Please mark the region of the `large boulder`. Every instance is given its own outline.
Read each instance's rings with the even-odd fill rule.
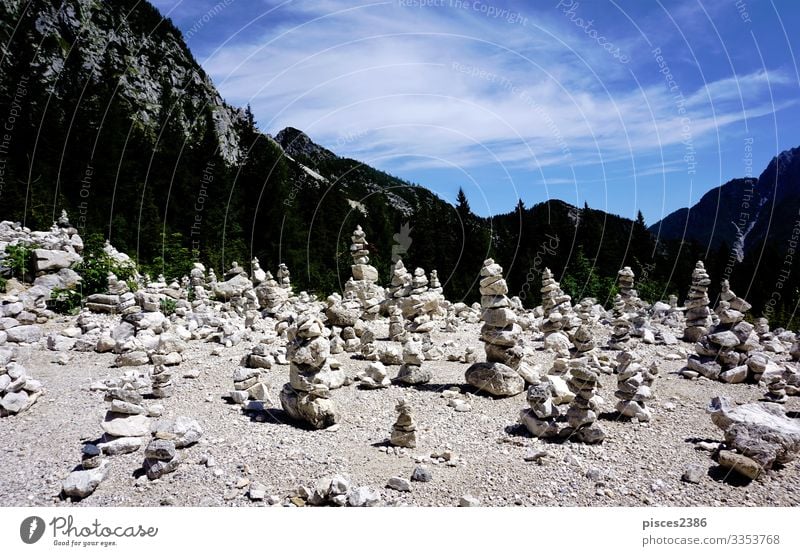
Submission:
[[[479,389],[495,396],[514,396],[524,391],[525,385],[525,381],[518,372],[504,364],[495,362],[482,362],[471,365],[464,375],[467,383]]]
[[[783,409],[776,404],[766,403],[753,403],[736,406],[726,397],[714,397],[708,408],[713,423],[724,431],[726,444],[734,448],[766,469],[772,468],[773,463],[786,463],[795,459],[800,448],[800,423],[786,416]]]
[[[65,268],[69,268],[72,264],[81,260],[81,257],[75,253],[57,250],[34,249],[35,263],[36,272],[55,272]]]

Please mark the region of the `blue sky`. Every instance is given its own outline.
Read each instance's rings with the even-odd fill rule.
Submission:
[[[650,225],[676,209],[693,204],[708,190],[735,177],[758,175],[777,152],[800,145],[800,73],[796,58],[800,58],[800,3],[793,0],[613,0],[497,2],[490,0],[314,0],[301,2],[264,0],[158,0],[153,3],[182,30],[192,51],[230,104],[252,106],[260,129],[272,134],[291,124],[332,150],[426,186],[451,203],[462,186],[476,214],[487,215],[509,212],[520,198],[529,206],[552,197],[633,218],[640,209]]]

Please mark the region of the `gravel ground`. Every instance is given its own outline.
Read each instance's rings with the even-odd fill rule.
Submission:
[[[601,376],[605,413],[599,421],[608,438],[600,446],[542,442],[516,427],[518,412],[526,406],[524,394],[499,400],[476,393],[464,384],[465,363],[426,361],[434,376],[432,383],[417,388],[394,386],[381,390],[360,390],[354,385],[335,390],[332,395],[344,417],[337,431],[312,431],[289,422],[278,402],[278,391],[288,379],[288,365],[265,371],[270,393],[277,407],[261,414],[248,414],[223,398],[232,387],[231,374],[253,342],[223,350],[220,356],[211,355],[218,344],[191,342],[183,363],[174,370],[175,396],[161,401],[165,417],[184,415],[197,419],[205,431],[201,442],[180,452],[184,461],[177,471],[152,482],[141,476],[142,452],[112,457],[109,475],[92,496],[74,504],[85,506],[231,506],[266,505],[248,500],[248,481],[264,483],[267,493],[283,500],[300,484],[312,485],[319,477],[338,473],[349,477],[353,486],[375,486],[385,503],[419,506],[454,506],[468,493],[487,506],[791,506],[800,504],[800,464],[796,461],[745,486],[723,477],[709,453],[697,447],[698,441],[722,441],[722,432],[714,426],[704,410],[712,396],[726,395],[741,403],[758,400],[763,392],[756,386],[685,380],[676,376],[684,361],[665,361],[662,356],[691,346],[639,346],[638,351],[645,363],[660,361],[661,376],[654,385],[654,419],[645,425],[616,420],[613,415],[615,376]],[[45,394],[28,412],[0,420],[0,506],[66,506],[74,503],[59,499],[62,479],[79,464],[82,442],[98,440],[106,407],[102,393],[88,390],[94,380],[121,375],[127,369],[113,368],[114,354],[70,353],[71,361],[66,367],[52,362],[57,354],[35,347],[22,347],[18,360],[45,385]],[[395,416],[394,403],[406,395],[418,422],[418,447],[399,453],[386,452],[385,443]],[[420,460],[446,450],[455,456],[450,462],[427,462],[433,481],[412,483],[412,492],[400,492],[384,487],[391,476],[409,477]],[[479,325],[464,324],[457,333],[433,332],[435,342],[454,341],[459,353],[468,345],[478,346]],[[455,412],[441,393],[454,385],[469,393],[471,412]],[[707,470],[699,484],[684,483],[680,477],[691,463]],[[345,353],[336,356],[351,377],[367,365]],[[540,464],[523,460],[530,448],[548,451]],[[554,355],[538,350],[536,360],[548,370]],[[800,399],[794,397],[785,405],[788,412],[800,412]],[[199,379],[181,378],[184,370],[201,369]],[[66,322],[46,324],[47,331],[63,328]],[[598,327],[598,338],[602,343],[607,330]],[[216,463],[210,467],[201,462],[210,456]],[[377,337],[386,337],[385,327]],[[392,377],[399,367],[390,367]]]

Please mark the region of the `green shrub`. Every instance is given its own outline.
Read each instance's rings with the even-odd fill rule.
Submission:
[[[108,289],[108,273],[113,272],[119,279],[128,283],[136,275],[136,265],[132,261],[125,263],[120,263],[112,258],[103,249],[104,241],[101,235],[93,234],[86,242],[82,257],[82,261],[72,268],[82,277],[81,288],[81,293],[86,296],[98,293],[105,293]]]
[[[160,309],[163,314],[167,316],[171,315],[175,312],[176,308],[176,301],[170,297],[166,297],[160,300]]]
[[[60,289],[56,288],[51,292],[51,296],[47,303],[48,308],[55,312],[63,314],[75,315],[80,311],[82,303],[82,297],[79,291],[68,289]]]
[[[5,293],[6,291],[7,284],[7,280],[4,278],[0,276],[0,293]]]
[[[28,246],[20,245],[13,245],[7,246],[5,250],[7,255],[5,261],[11,271],[12,277],[24,280],[28,278],[32,278],[35,274],[35,258],[34,249],[39,248],[35,243]]]

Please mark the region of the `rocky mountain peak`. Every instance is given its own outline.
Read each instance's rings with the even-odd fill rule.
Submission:
[[[306,161],[310,161],[314,167],[320,162],[326,160],[330,160],[338,158],[333,152],[315,143],[301,130],[291,127],[287,127],[278,132],[275,139],[289,156]]]

